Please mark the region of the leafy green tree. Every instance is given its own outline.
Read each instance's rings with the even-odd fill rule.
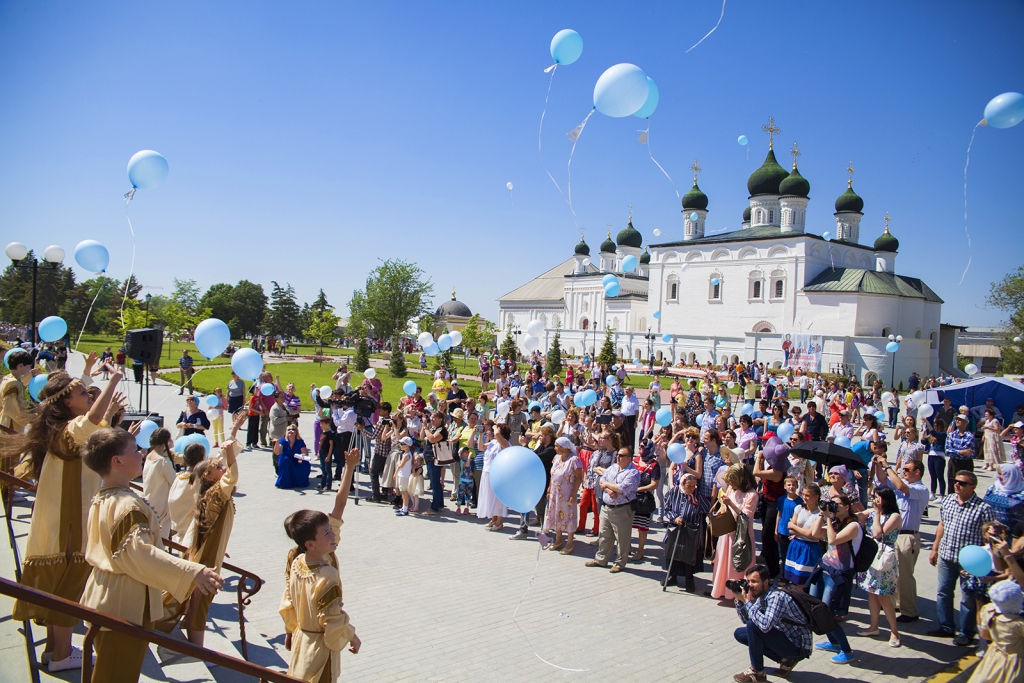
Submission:
[[[369,350],[366,340],[361,338],[357,344],[353,362],[356,372],[362,372],[370,367]]]
[[[272,281],[272,288],[270,300],[270,307],[265,322],[266,331],[272,335],[281,335],[287,338],[298,337],[301,331],[299,324],[300,309],[296,299],[294,288],[287,282],[285,287],[281,287],[276,281]]]
[[[473,349],[488,349],[493,346],[496,332],[496,326],[489,321],[482,321],[480,314],[473,314],[462,331],[463,342],[463,346]]]
[[[335,338],[339,320],[338,316],[334,314],[333,309],[329,308],[323,311],[314,310],[311,315],[311,320],[308,327],[303,332],[305,339],[311,339],[320,344],[321,352],[324,344]]]
[[[350,318],[371,330],[375,338],[388,339],[405,332],[411,321],[428,313],[433,294],[433,285],[417,265],[400,260],[385,260],[368,275],[364,289],[355,291],[349,303]]]
[[[390,359],[389,360],[389,371],[392,377],[397,378],[401,378],[407,376],[407,368],[405,362],[404,354],[401,348],[401,340],[398,336],[392,338]]]
[[[173,291],[170,299],[175,302],[188,313],[194,315],[198,310],[200,306],[200,290],[195,280],[191,279],[187,280],[172,279]]]
[[[67,322],[72,339],[76,339],[82,331],[91,334],[99,334],[107,331],[117,318],[113,317],[115,299],[120,306],[122,292],[119,281],[102,275],[98,276],[77,285],[70,291],[61,306],[58,314]]]
[[[426,332],[434,333],[436,324],[434,316],[428,313],[420,317],[417,323],[417,331],[421,333]]]
[[[1008,318],[1004,323],[1006,330],[1006,337],[1002,345],[1002,363],[1001,370],[1005,373],[1019,374],[1024,372],[1024,343],[1012,341],[1024,335],[1024,266],[1020,266],[1016,271],[1009,273],[1000,281],[992,283],[990,292],[987,298],[987,303],[1003,312]]]
[[[499,350],[501,358],[512,358],[514,361],[517,357],[517,349],[511,333],[511,325],[507,329],[505,338],[502,342]]]
[[[0,275],[0,319],[14,323],[29,325],[32,311],[32,269],[23,266],[36,255],[30,251],[19,267],[10,262]],[[36,291],[36,322],[50,315],[59,315],[61,307],[68,297],[74,292],[77,285],[73,271],[62,264],[54,266],[42,261],[38,267]],[[69,332],[73,329],[69,321]]]
[[[137,299],[126,299],[122,315],[121,324],[124,331],[143,328],[147,326],[147,313],[144,308]]]
[[[600,364],[610,366],[616,363],[617,359],[614,346],[613,337],[613,332],[610,326],[607,326],[605,338],[597,359]]]
[[[546,368],[549,376],[553,377],[562,375],[562,363],[560,343],[560,324],[557,328],[549,350],[547,356],[547,364]]]
[[[238,321],[238,333],[243,336],[252,337],[258,334],[262,331],[268,304],[268,299],[261,285],[245,280],[240,280],[235,286],[232,293],[232,317]]]

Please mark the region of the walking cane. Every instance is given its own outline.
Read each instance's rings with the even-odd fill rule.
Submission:
[[[671,555],[668,557],[666,573],[662,581],[663,591],[664,593],[667,589],[667,580],[670,574],[675,553],[681,533],[682,528],[686,526],[684,521],[683,527],[677,526],[675,527],[677,532],[673,545]]]

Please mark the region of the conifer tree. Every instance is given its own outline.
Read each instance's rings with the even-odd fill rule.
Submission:
[[[389,361],[389,372],[393,378],[401,378],[407,376],[407,370],[400,340],[397,336],[392,339],[390,360]]]

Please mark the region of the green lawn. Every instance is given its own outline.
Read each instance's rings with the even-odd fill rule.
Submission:
[[[281,386],[295,383],[297,393],[302,397],[302,410],[314,410],[314,405],[309,394],[310,384],[321,386],[325,385],[334,386],[332,375],[335,368],[326,364],[321,368],[317,363],[276,363],[267,365],[267,370],[280,378]],[[405,378],[391,378],[386,369],[378,369],[377,377],[382,383],[382,399],[395,406],[404,394],[403,385],[408,380],[413,380],[426,394],[430,392],[432,380],[428,375],[411,373]],[[209,368],[200,370],[194,375],[193,386],[198,391],[209,393],[218,386],[225,390],[230,377],[230,368]],[[460,380],[460,384],[470,397],[477,395],[481,389],[478,381]],[[163,373],[160,378],[177,384],[179,380],[177,373]],[[353,384],[362,381],[362,375],[356,372],[353,376]]]
[[[194,343],[186,343],[175,341],[171,342],[165,339],[163,345],[160,362],[160,368],[169,368],[176,367],[183,348],[188,348],[193,359],[195,365],[219,364],[230,363],[230,358],[223,356],[208,360],[200,354]],[[111,335],[83,335],[77,350],[86,354],[94,350],[99,356],[108,345],[115,355],[124,342],[124,338]],[[236,342],[236,346],[248,346],[248,341]],[[76,349],[73,338],[71,348]]]

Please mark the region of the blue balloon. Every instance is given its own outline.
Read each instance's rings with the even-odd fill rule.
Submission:
[[[585,392],[579,392],[573,396],[573,402],[576,407],[586,407],[586,398],[584,395]]]
[[[618,281],[616,276],[611,273],[607,273],[602,279],[602,286],[606,286],[611,283]]]
[[[412,396],[415,394],[417,387],[416,383],[412,380],[408,380],[403,384],[403,389],[404,393],[408,396]]]
[[[659,101],[659,91],[654,81],[649,76],[647,78],[649,89],[648,95],[643,105],[638,111],[634,112],[633,116],[644,119],[649,118],[655,110]]]
[[[88,272],[99,273],[105,272],[109,262],[109,253],[106,247],[97,241],[91,240],[84,240],[77,245],[74,253],[75,259],[79,266]]]
[[[38,330],[39,338],[45,342],[53,342],[63,338],[67,332],[67,324],[60,316],[48,316],[39,323]]]
[[[636,257],[632,255],[628,255],[623,258],[622,263],[622,268],[623,272],[632,272],[636,269],[638,265],[638,261]]]
[[[672,340],[672,335],[668,333],[664,333],[662,336],[662,341],[666,343],[670,343]]]
[[[259,376],[263,369],[263,358],[258,352],[251,348],[240,348],[232,355],[231,362],[232,370],[242,379],[251,381],[255,381]]]
[[[677,464],[682,463],[686,458],[688,454],[684,445],[675,441],[667,446],[667,456],[670,461]]]
[[[583,392],[586,401],[585,405],[588,406],[592,405],[597,402],[598,398],[596,391],[592,389],[589,389]]]
[[[822,233],[822,238],[826,241],[830,241],[831,237],[831,236],[830,232],[825,231],[827,232]]]
[[[260,387],[259,392],[264,396],[269,396],[275,393],[276,388],[274,384],[270,383],[263,383]]]
[[[889,341],[886,346],[886,351],[890,353],[894,353],[898,351],[899,347],[898,343],[894,341]]]
[[[181,437],[175,441],[175,451],[183,453],[186,447],[193,443],[200,443],[204,448],[205,457],[208,457],[211,451],[209,440],[203,435],[197,433]]]
[[[1002,129],[1012,127],[1024,120],[1024,95],[1016,92],[1006,92],[992,99],[986,106],[984,112],[984,121],[990,126]]]
[[[691,222],[695,222],[699,219],[699,215],[695,212],[691,212],[690,217]]]
[[[605,285],[604,289],[606,297],[617,297],[621,290],[620,284],[616,281],[609,284]]]
[[[609,68],[601,75],[595,85],[593,99],[595,107],[602,113],[611,117],[628,117],[641,109],[647,99],[650,89],[647,77],[639,67],[628,63],[620,63]]]
[[[720,282],[719,278],[716,277],[711,279],[711,284],[714,285],[718,285]]]
[[[48,380],[48,374],[41,374],[33,376],[29,381],[28,388],[31,398],[38,402],[39,400],[39,393],[45,386]]]
[[[165,181],[168,174],[168,164],[165,158],[157,152],[150,150],[142,150],[133,155],[128,163],[127,171],[129,181],[134,188],[143,189],[152,189],[157,187]]]
[[[615,376],[610,374],[605,379],[605,383],[609,386],[613,386],[616,382],[617,380]]]
[[[618,364],[614,364],[612,367],[612,369],[617,371],[619,369],[619,365]]]
[[[750,416],[754,411],[754,407],[750,404],[744,403],[740,410],[740,414]]]
[[[3,362],[6,368],[10,369],[9,360],[9,356],[18,351],[23,350],[20,347],[16,346],[5,352]]]
[[[847,448],[851,448],[851,442],[849,438],[844,435],[840,435],[834,439],[834,444],[838,446],[842,446]]]
[[[774,378],[770,378],[769,380],[769,384],[773,386],[774,386],[777,384],[777,380]]]
[[[543,495],[547,484],[544,465],[536,453],[522,446],[512,446],[501,451],[492,461],[490,471],[490,482],[495,495],[510,509],[524,513],[533,510]]]
[[[550,45],[550,53],[552,57],[557,64],[564,65],[572,64],[581,56],[583,49],[583,42],[581,37],[576,31],[569,29],[562,29],[552,39]]]
[[[779,439],[787,443],[793,435],[795,430],[793,425],[787,421],[778,426],[776,433]]]
[[[449,350],[452,346],[452,337],[448,334],[443,334],[438,337],[436,344],[441,351],[445,351]]]
[[[657,310],[653,312],[652,317],[655,319],[660,319],[661,315],[661,314],[660,310]]]
[[[886,417],[885,413],[883,411],[879,410],[874,413],[874,417],[880,422],[884,421]]]
[[[672,423],[672,413],[671,408],[663,407],[658,409],[655,419],[658,424],[663,427],[666,427]]]
[[[194,341],[200,353],[208,359],[214,358],[222,354],[226,349],[231,340],[230,330],[227,324],[216,318],[209,318],[199,323],[194,332]]]
[[[204,402],[207,406],[212,407],[216,407],[220,405],[220,398],[213,394],[210,394],[205,397]]]
[[[697,426],[700,427],[703,425],[704,417],[704,413],[703,413],[696,415],[695,421]]]
[[[159,429],[159,425],[153,420],[145,420],[141,422],[139,431],[136,435],[136,441],[138,448],[147,449],[151,448],[150,438],[155,431]]]
[[[434,356],[440,354],[440,349],[436,341],[423,348],[425,355],[430,356]]]
[[[747,136],[743,135],[740,135],[737,140],[738,144],[742,146],[746,146],[748,144],[748,140]]]
[[[532,401],[528,404],[527,409],[527,413],[531,412],[534,408],[541,409],[542,409],[542,405],[537,401]]]
[[[993,563],[991,555],[985,548],[975,545],[966,545],[960,551],[958,557],[959,563],[964,570],[970,574],[977,577],[984,577],[993,571]]]

